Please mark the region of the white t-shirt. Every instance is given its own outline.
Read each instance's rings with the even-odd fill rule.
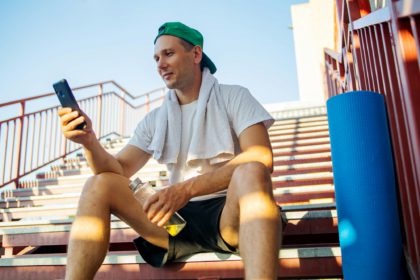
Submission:
[[[231,128],[231,133],[235,149],[235,155],[240,154],[239,136],[245,129],[252,125],[263,122],[268,130],[274,121],[268,112],[255,99],[246,88],[234,85],[222,85],[221,83],[220,88]],[[167,165],[170,176],[169,180],[171,184],[184,181],[196,176],[213,171],[225,163],[210,165],[209,161],[203,160],[199,166],[195,167],[191,167],[186,164],[188,151],[191,140],[193,122],[196,111],[197,101],[180,106],[182,115],[181,124],[181,143],[180,152],[176,163]],[[133,136],[128,143],[139,148],[148,153],[153,154],[148,148],[152,140],[156,125],[156,119],[159,107],[148,113],[145,117],[137,126]],[[226,189],[219,192],[193,198],[192,201],[203,200],[226,195]]]

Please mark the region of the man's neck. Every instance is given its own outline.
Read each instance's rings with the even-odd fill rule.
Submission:
[[[198,99],[202,81],[202,75],[201,71],[199,72],[198,72],[190,87],[183,89],[175,89],[175,92],[178,98],[179,104],[182,105],[188,104]]]

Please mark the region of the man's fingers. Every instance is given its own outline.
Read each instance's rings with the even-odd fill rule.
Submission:
[[[151,205],[159,200],[159,197],[157,193],[155,194],[154,194],[147,199],[143,206],[143,209],[147,214]]]
[[[83,123],[85,120],[86,119],[82,116],[81,116],[76,119],[72,121],[65,126],[66,131],[68,131],[75,130],[78,125]]]
[[[58,109],[58,111],[57,112],[60,117],[71,112],[73,110],[69,107],[66,107]]]
[[[68,125],[69,121],[70,122],[79,116],[79,113],[76,111],[71,112],[66,114],[61,117],[60,118],[61,125],[64,126]]]
[[[162,207],[159,202],[156,202],[151,205],[146,213],[147,213],[147,218],[151,221],[152,221]]]
[[[169,211],[169,207],[166,205],[164,205],[158,209],[156,213],[151,220],[152,223],[157,224],[158,224],[167,213]]]
[[[65,132],[64,131],[64,135],[68,138],[72,138],[85,135],[87,133],[83,130],[74,130]]]
[[[157,225],[160,227],[164,226],[169,220],[173,214],[174,213],[173,211],[169,211],[163,216],[162,220],[161,218]]]

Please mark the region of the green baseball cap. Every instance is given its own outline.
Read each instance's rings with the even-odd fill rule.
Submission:
[[[190,43],[195,46],[198,45],[203,49],[203,37],[201,33],[197,30],[189,27],[181,22],[167,22],[160,26],[158,30],[158,34],[154,41],[154,45],[158,38],[163,35],[171,35],[182,39]],[[208,67],[211,73],[214,74],[217,69],[215,65],[203,51],[202,63],[203,67]]]

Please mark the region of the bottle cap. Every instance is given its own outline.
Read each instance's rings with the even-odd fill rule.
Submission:
[[[130,188],[133,192],[139,184],[142,184],[142,182],[137,176],[129,185]]]

